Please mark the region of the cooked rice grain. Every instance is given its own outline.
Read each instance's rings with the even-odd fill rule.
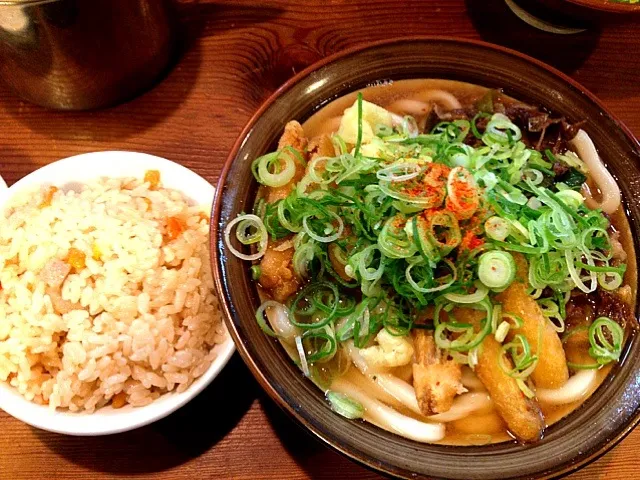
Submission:
[[[120,407],[124,395],[128,404],[143,407],[169,390],[181,392],[206,371],[214,359],[213,347],[225,340],[226,334],[213,288],[208,249],[208,217],[199,206],[191,206],[180,192],[162,188],[151,189],[139,179],[100,179],[85,185],[81,191],[53,191],[48,188],[16,196],[0,218],[0,381],[8,382],[28,399],[57,408],[92,411],[108,404],[115,396]],[[167,229],[167,220],[173,216],[184,229],[175,240]]]

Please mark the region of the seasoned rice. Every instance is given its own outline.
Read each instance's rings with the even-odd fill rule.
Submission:
[[[139,179],[100,179],[66,192],[46,187],[14,197],[0,220],[0,381],[8,382],[29,400],[55,408],[91,411],[111,403],[114,407],[147,405],[165,392],[186,390],[192,382],[206,371],[215,357],[212,348],[226,339],[217,298],[214,294],[208,251],[208,216],[201,206],[192,206],[181,193],[154,185]]]

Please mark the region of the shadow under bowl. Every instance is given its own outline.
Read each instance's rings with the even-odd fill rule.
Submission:
[[[285,84],[265,103],[248,124],[232,151],[219,181],[212,219],[212,252],[217,289],[226,314],[226,320],[242,357],[262,386],[277,403],[326,444],[375,470],[405,478],[431,477],[468,480],[546,478],[570,472],[601,455],[632,430],[640,418],[640,338],[635,332],[630,335],[623,352],[623,358],[593,396],[569,416],[548,428],[544,439],[536,444],[523,445],[513,442],[467,447],[421,444],[398,436],[363,422],[346,420],[330,410],[322,392],[299,371],[276,340],[265,335],[257,325],[254,315],[260,301],[249,272],[250,265],[229,254],[224,244],[223,229],[228,222],[242,212],[251,211],[257,188],[250,167],[252,160],[274,148],[285,124],[290,119],[305,120],[328,102],[347,93],[381,82],[412,78],[437,78],[464,81],[492,88],[501,88],[510,96],[531,104],[544,106],[572,121],[589,120],[585,128],[599,149],[603,159],[619,182],[625,199],[633,237],[640,238],[640,204],[634,194],[640,182],[640,148],[630,132],[614,118],[594,96],[565,75],[540,62],[511,50],[486,43],[435,37],[418,37],[376,43],[343,52],[305,70]]]

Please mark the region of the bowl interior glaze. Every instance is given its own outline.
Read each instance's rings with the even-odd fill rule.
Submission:
[[[305,70],[278,90],[251,120],[233,149],[219,182],[212,220],[212,246],[216,286],[226,312],[228,325],[243,358],[266,391],[299,422],[332,447],[376,470],[406,478],[431,477],[467,480],[552,477],[575,469],[603,453],[636,425],[640,410],[640,340],[634,332],[624,348],[624,360],[605,381],[596,393],[575,412],[549,428],[544,439],[537,444],[524,446],[511,442],[475,447],[462,447],[422,444],[396,436],[369,424],[344,419],[330,410],[321,391],[304,377],[275,340],[263,334],[255,320],[254,313],[260,302],[248,271],[249,265],[227,253],[222,234],[225,225],[243,211],[251,211],[257,187],[249,166],[254,158],[273,149],[286,122],[291,119],[303,121],[332,99],[361,88],[384,81],[412,78],[438,78],[465,81],[493,88],[503,88],[506,94],[526,102],[547,107],[573,121],[589,119],[586,129],[598,147],[604,160],[621,184],[634,238],[639,238],[640,205],[632,194],[640,185],[640,147],[628,131],[588,92],[564,75],[537,61],[510,50],[484,43],[442,38],[413,38],[374,44],[342,53]]]

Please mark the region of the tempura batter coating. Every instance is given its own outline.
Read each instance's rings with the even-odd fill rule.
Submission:
[[[260,286],[269,291],[271,295],[276,301],[283,302],[290,296],[296,292],[299,286],[299,281],[293,269],[292,262],[294,251],[293,244],[289,245],[283,242],[291,243],[289,239],[284,241],[270,242],[266,252],[261,261],[260,266],[261,273],[259,279]]]
[[[501,346],[493,337],[487,337],[483,342],[478,357],[478,363],[475,369],[477,375],[487,389],[495,405],[496,409],[505,421],[510,432],[518,439],[526,442],[540,440],[544,427],[544,419],[539,406],[536,401],[528,399],[519,388],[515,379],[509,376],[503,371],[498,362]]]
[[[544,388],[559,388],[567,382],[569,375],[565,354],[560,338],[548,319],[544,315],[538,304],[527,292],[523,283],[514,281],[507,289],[496,297],[498,301],[502,303],[503,312],[510,313],[520,316],[524,322],[522,328],[510,331],[510,336],[520,333],[528,340],[532,353],[538,355],[538,364],[530,376],[537,387]],[[537,350],[540,341],[540,351]]]
[[[447,358],[436,345],[433,337],[433,333],[422,329],[413,330],[415,357],[416,363],[413,364],[413,383],[419,407],[426,416],[449,411],[456,395],[465,391],[461,381],[462,373],[460,364]]]
[[[544,419],[539,406],[535,400],[528,399],[520,389],[515,379],[509,376],[501,367],[499,363],[499,357],[501,353],[501,346],[491,334],[483,340],[478,352],[478,362],[475,368],[475,373],[487,389],[494,403],[496,409],[507,425],[510,432],[519,440],[525,442],[535,441],[541,438],[544,427]],[[480,311],[457,308],[455,314],[458,320],[477,325],[486,314]]]
[[[291,121],[286,124],[283,134],[278,143],[278,150],[282,150],[287,147],[295,149],[303,160],[302,163],[296,156],[295,160],[296,164],[296,172],[293,178],[286,184],[280,187],[268,187],[266,198],[267,203],[273,203],[279,200],[286,198],[303,176],[305,172],[305,164],[307,157],[307,146],[308,142],[303,129],[299,122],[295,121]]]
[[[310,154],[310,158],[312,159],[316,157],[332,157],[336,155],[335,149],[333,143],[331,139],[328,135],[324,134],[314,138],[309,142],[308,146],[308,150]]]
[[[260,263],[260,273],[259,282],[262,287],[269,292],[275,300],[283,302],[299,288],[299,282],[292,265],[292,261],[295,251],[289,238],[275,242],[270,240],[267,250]],[[299,153],[301,158],[306,161],[307,140],[302,127],[297,121],[291,121],[286,124],[283,134],[279,141],[278,149],[281,150],[287,147],[292,147]],[[295,155],[296,172],[291,181],[280,187],[267,187],[266,202],[274,203],[287,197],[295,187],[298,181],[304,176],[305,166]]]

